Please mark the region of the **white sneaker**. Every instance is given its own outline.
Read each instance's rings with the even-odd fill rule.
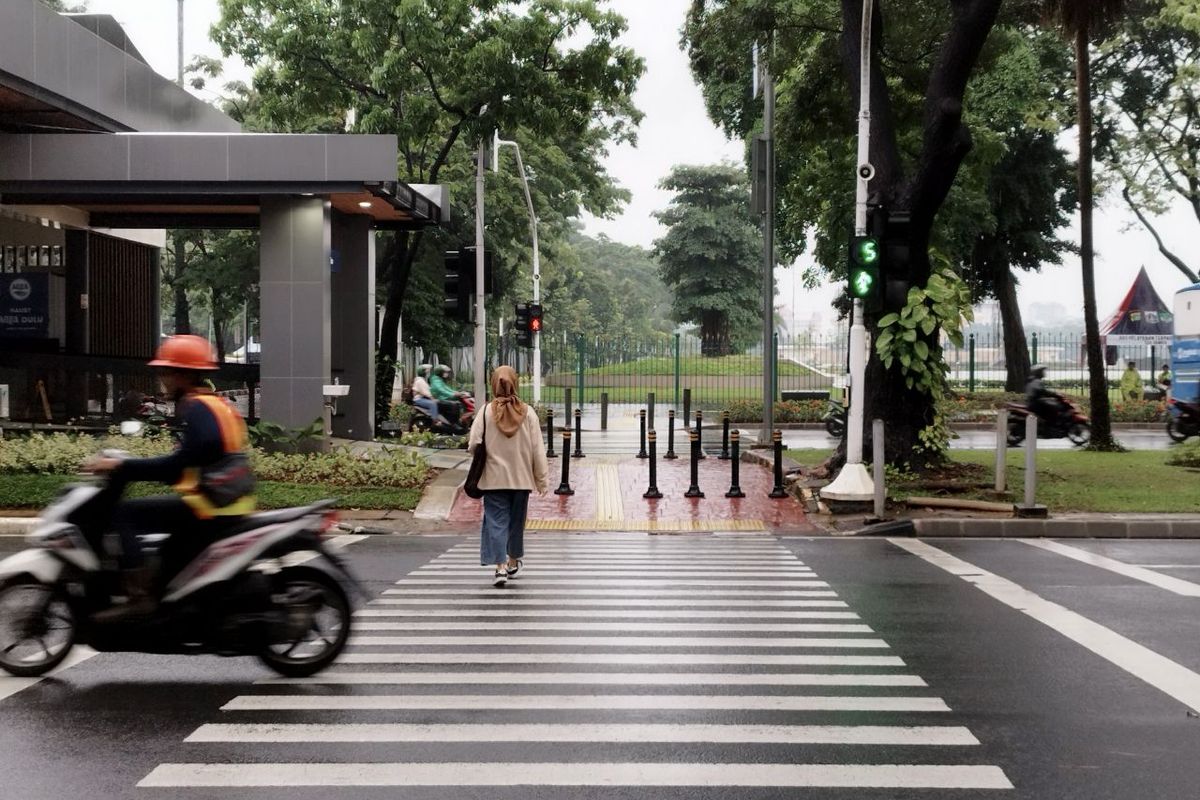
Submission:
[[[523,565],[523,559],[516,559],[516,565],[506,567],[507,577],[511,579],[515,577]]]
[[[500,587],[506,585],[508,578],[507,574],[503,571],[496,571],[494,577],[493,582],[493,586]]]

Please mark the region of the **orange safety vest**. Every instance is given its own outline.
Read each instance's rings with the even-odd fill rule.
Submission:
[[[248,494],[226,505],[217,506],[203,492],[203,470],[199,467],[190,467],[185,469],[179,482],[173,487],[198,517],[202,519],[230,516],[242,516],[253,512],[256,507],[256,499],[253,494]],[[225,455],[247,454],[249,447],[249,438],[244,420],[230,402],[208,393],[195,393],[187,397],[188,402],[201,402],[212,412],[218,423]]]

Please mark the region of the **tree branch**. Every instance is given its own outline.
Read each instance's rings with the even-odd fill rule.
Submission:
[[[1141,210],[1133,201],[1128,185],[1122,188],[1122,196],[1141,224],[1154,238],[1161,254],[1186,276],[1193,283],[1200,282],[1200,278],[1195,272],[1191,270],[1185,262],[1167,248],[1163,240],[1158,232]]]
[[[460,119],[467,116],[467,112],[460,107],[448,104],[442,96],[431,70],[422,60],[411,55],[412,51],[408,48],[406,35],[402,29],[398,34],[401,45],[405,51],[410,54],[410,63],[420,71],[425,78],[435,101],[444,112],[457,115]]]

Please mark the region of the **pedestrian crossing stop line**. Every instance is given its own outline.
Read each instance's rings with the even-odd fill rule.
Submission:
[[[633,588],[688,587],[718,590],[741,587],[828,587],[825,581],[796,578],[789,580],[748,580],[714,579],[702,580],[691,578],[677,579],[648,578],[644,579],[594,578],[544,578],[538,577],[537,585],[565,585],[583,587],[622,587]],[[400,586],[476,586],[486,575],[481,572],[472,577],[404,578],[396,583]]]
[[[760,600],[730,599],[722,600],[689,600],[669,598],[635,598],[631,599],[562,597],[554,599],[524,590],[520,591],[525,597],[503,596],[494,592],[480,598],[462,597],[462,592],[454,592],[452,598],[430,597],[382,598],[370,602],[371,607],[384,606],[392,607],[409,606],[516,606],[530,608],[546,606],[557,608],[572,606],[596,607],[598,615],[613,615],[609,608],[632,606],[646,608],[695,608],[699,616],[723,613],[712,609],[725,608],[763,608],[768,614],[770,608],[847,608],[845,601],[833,599],[790,599],[782,600],[765,598]],[[835,597],[834,592],[815,592],[819,596]]]
[[[440,763],[341,763],[165,764],[158,767],[137,785],[144,788],[184,788],[443,786],[712,787],[928,789],[1014,789],[1000,767],[969,765],[782,764],[738,763],[710,764],[670,762],[606,763],[526,763],[444,762]]]
[[[504,709],[497,708],[496,694],[456,695],[404,695],[245,695],[236,697],[221,707],[222,711],[248,712],[303,711],[348,711],[466,710],[485,711],[492,709],[503,712],[517,704],[523,710],[628,710],[633,711],[656,710],[802,711],[944,713],[951,709],[938,697],[753,695],[622,695],[612,694],[590,695],[523,695],[507,698]]]
[[[755,597],[754,605],[770,605],[780,599],[803,598],[834,598],[838,595],[833,590],[721,590],[716,588],[700,593],[693,589],[640,588],[636,590],[595,588],[571,590],[545,588],[518,584],[501,592],[491,589],[479,596],[496,601],[517,597],[542,598],[553,596],[562,598],[564,604],[573,599],[598,597],[619,596],[626,605],[642,603],[651,604],[658,598],[683,598],[671,604],[703,605],[709,602],[705,598],[734,598]],[[406,595],[451,595],[449,602],[469,596],[470,584],[451,587],[399,588],[386,590],[382,593],[386,597]],[[604,601],[588,599],[575,604],[598,604]],[[698,594],[702,594],[703,598],[695,599]],[[710,602],[727,603],[723,600]]]
[[[751,744],[871,745],[914,746],[979,746],[979,741],[964,727],[942,726],[824,726],[713,724],[527,724],[515,723],[493,724],[206,724],[197,729],[184,741],[199,743],[309,743],[540,742]]]
[[[515,609],[511,608],[499,609],[408,609],[404,608],[390,609],[369,608],[355,612],[355,618],[482,618],[519,619],[527,617],[641,619],[679,619],[713,621],[729,619],[780,620],[813,619],[836,620],[859,620],[858,614],[846,611],[775,611],[668,609],[649,610],[643,609],[628,610],[622,609]]]
[[[900,674],[839,673],[736,673],[644,672],[640,673],[534,672],[436,672],[414,671],[368,672],[329,670],[307,678],[273,678],[256,681],[256,685],[452,685],[464,684],[513,685],[704,686],[861,686],[884,687],[928,687],[920,676]]]
[[[607,569],[624,577],[642,579],[675,578],[699,578],[712,579],[724,577],[735,578],[755,578],[788,577],[800,581],[807,581],[815,576],[811,571],[781,570],[760,571],[694,570],[675,572],[660,570],[633,570],[611,567]],[[493,567],[489,565],[452,569],[429,569],[423,568],[410,573],[410,577],[424,578],[433,576],[456,579],[465,578],[476,581],[490,576],[485,571]],[[543,582],[545,576],[563,575],[568,570],[541,568],[522,568],[520,576]],[[593,565],[589,568],[578,568],[579,572],[594,574],[597,568]]]

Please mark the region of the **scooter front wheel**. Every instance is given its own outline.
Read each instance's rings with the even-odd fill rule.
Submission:
[[[1076,422],[1071,424],[1067,434],[1070,441],[1077,446],[1085,446],[1090,440],[1090,436],[1091,432],[1089,423]]]
[[[16,677],[37,677],[49,672],[65,660],[75,643],[77,632],[76,619],[67,599],[57,587],[44,584],[31,577],[8,582],[0,588],[0,669]]]
[[[825,428],[829,436],[836,438],[841,438],[845,432],[845,422],[839,417],[831,417],[825,421]]]
[[[272,597],[275,610],[284,612],[285,620],[259,652],[259,658],[266,666],[287,677],[307,677],[319,672],[335,660],[346,646],[351,627],[351,609],[349,600],[343,588],[334,578],[318,570],[295,567],[282,570],[276,577]]]
[[[1188,434],[1177,417],[1172,417],[1166,424],[1166,432],[1170,439],[1175,442],[1183,442],[1188,438]]]

